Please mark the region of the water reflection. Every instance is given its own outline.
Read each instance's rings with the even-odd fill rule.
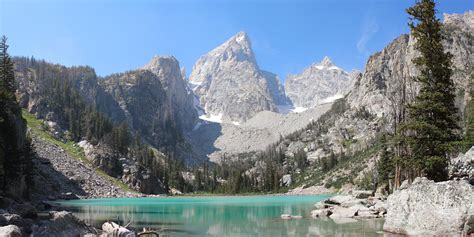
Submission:
[[[106,199],[69,201],[60,204],[66,207],[88,223],[98,227],[105,221],[110,220],[125,223],[132,220],[132,226],[137,229],[145,227],[161,228],[171,230],[162,236],[342,236],[346,237],[357,236],[381,236],[377,232],[382,229],[383,220],[357,221],[352,223],[338,224],[329,218],[321,219],[313,219],[309,216],[314,203],[328,197],[327,196],[264,196],[242,197],[212,197],[162,198]],[[282,213],[287,213],[293,215],[301,215],[305,218],[298,220],[283,220],[279,218]]]

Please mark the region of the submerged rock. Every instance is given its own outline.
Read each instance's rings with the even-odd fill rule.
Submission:
[[[388,197],[387,204],[387,216],[383,229],[389,232],[412,235],[430,235],[459,234],[464,231],[467,235],[473,233],[472,221],[474,213],[474,187],[465,181],[448,181],[436,183],[426,178],[416,178],[412,184],[407,186],[403,189],[396,191]]]

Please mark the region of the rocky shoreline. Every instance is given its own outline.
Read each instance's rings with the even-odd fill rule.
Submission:
[[[350,194],[338,195],[319,202],[314,205],[316,209],[311,212],[313,218],[329,217],[339,223],[355,222],[355,219],[366,219],[383,218],[387,214],[385,197],[373,197],[371,191],[359,191],[354,190]]]

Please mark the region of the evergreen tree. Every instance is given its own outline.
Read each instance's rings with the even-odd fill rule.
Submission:
[[[16,87],[15,84],[14,72],[13,67],[14,67],[13,62],[7,51],[9,46],[8,45],[6,36],[3,36],[0,41],[0,64],[1,62],[0,69],[0,97],[3,99],[9,99],[13,100],[14,99]]]
[[[415,100],[408,108],[409,120],[402,127],[408,134],[406,139],[410,149],[410,163],[409,167],[413,167],[412,176],[426,175],[427,177],[436,181],[447,180],[448,154],[451,142],[457,139],[456,133],[457,125],[457,111],[455,105],[454,84],[451,78],[451,55],[445,52],[442,43],[443,37],[441,33],[442,23],[437,19],[434,0],[420,0],[412,7],[407,9],[410,19],[409,25],[413,36],[416,40],[415,48],[421,55],[413,60],[421,74],[414,78],[420,85],[420,91]]]

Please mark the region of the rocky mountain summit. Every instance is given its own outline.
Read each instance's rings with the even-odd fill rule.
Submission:
[[[190,84],[192,85],[194,93],[200,98],[200,103],[209,116],[217,116],[229,121],[242,122],[248,120],[260,111],[277,111],[277,105],[282,104],[289,104],[289,101],[285,98],[285,94],[275,75],[261,70],[258,65],[248,37],[245,32],[240,32],[221,45],[200,58],[194,66],[190,78]]]
[[[353,71],[352,73],[348,73],[333,64],[329,57],[325,57],[320,63],[313,64],[307,68],[300,75],[289,75],[285,82],[286,93],[296,107],[310,108],[320,104],[334,101],[336,99],[344,97],[353,87],[354,83],[360,78],[361,73],[357,71]]]

